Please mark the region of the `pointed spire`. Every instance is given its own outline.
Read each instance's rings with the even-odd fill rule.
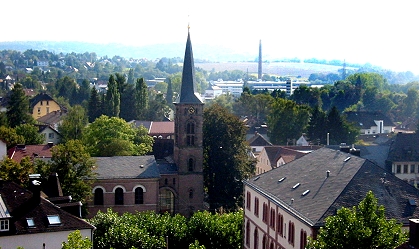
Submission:
[[[188,34],[185,52],[182,77],[181,88],[179,103],[202,103],[202,101],[196,87],[195,72],[193,55],[192,46],[190,38],[190,31],[189,33],[190,27],[188,23]]]

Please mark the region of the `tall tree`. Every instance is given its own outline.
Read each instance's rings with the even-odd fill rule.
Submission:
[[[326,134],[325,129],[327,122],[327,120],[326,113],[323,111],[317,106],[312,110],[311,114],[309,124],[307,131],[308,138],[309,138],[312,143],[323,144],[327,143],[326,142]]]
[[[18,135],[16,132],[15,128],[12,128],[4,126],[0,126],[0,137],[6,144],[8,149],[9,148],[10,148],[17,145],[18,144],[23,144],[25,143],[25,139],[22,135]]]
[[[294,101],[278,98],[274,100],[270,106],[270,112],[268,118],[268,125],[269,129],[268,134],[273,144],[286,144],[290,141],[294,141],[294,139],[298,139],[302,134],[305,130],[308,124],[309,120],[309,107],[302,105],[297,105]]]
[[[325,132],[329,133],[329,144],[333,144],[338,145],[336,144],[344,143],[351,144],[355,142],[357,137],[359,133],[359,129],[356,129],[352,124],[348,123],[343,115],[341,115],[336,107],[332,107],[332,109],[328,112],[327,117],[327,122]]]
[[[16,134],[21,136],[24,138],[26,146],[27,145],[34,145],[41,144],[45,143],[45,138],[43,135],[39,133],[39,131],[38,127],[31,124],[21,124],[17,126],[16,125],[15,131],[16,129]]]
[[[94,86],[91,90],[88,106],[88,118],[89,122],[92,122],[102,114],[102,109],[101,99],[95,87]]]
[[[144,82],[144,78],[139,78],[136,80],[135,93],[135,98],[136,102],[135,104],[135,108],[137,112],[137,118],[135,119],[141,119],[145,118],[145,116],[148,110],[148,102],[149,98],[148,93],[148,88],[145,81]]]
[[[307,248],[312,249],[340,249],[351,248],[355,249],[376,248],[391,249],[396,248],[407,241],[407,234],[401,230],[402,224],[398,224],[395,219],[387,219],[385,216],[385,210],[383,206],[379,206],[378,202],[373,193],[369,191],[364,199],[360,202],[358,206],[351,209],[344,207],[338,210],[336,215],[327,217],[326,219],[325,226],[321,228],[316,240],[310,239]]]
[[[58,129],[62,137],[60,141],[64,143],[70,140],[77,140],[75,139],[81,140],[83,132],[88,122],[88,120],[85,109],[81,106],[79,105],[75,105],[70,109],[68,113],[64,118],[62,122],[59,126]]]
[[[11,92],[10,99],[8,103],[6,113],[9,124],[9,126],[13,128],[20,124],[29,123],[34,123],[34,119],[32,117],[29,113],[29,101],[24,92],[22,85],[20,83],[16,83],[13,88]]]
[[[109,79],[108,84],[107,83],[108,89],[105,98],[105,112],[108,116],[113,117],[119,117],[120,109],[120,93],[118,89],[118,85],[113,75],[110,75]]]
[[[217,209],[221,207],[228,209],[235,209],[242,205],[242,195],[243,185],[241,181],[253,173],[255,165],[253,161],[249,157],[249,148],[245,140],[246,128],[238,117],[229,112],[224,108],[216,104],[204,109],[204,124],[203,128],[204,140],[204,177],[205,187],[208,191],[209,201],[211,210]]]
[[[135,79],[134,74],[134,69],[130,68],[132,69],[129,69],[127,83],[130,84],[134,84]]]

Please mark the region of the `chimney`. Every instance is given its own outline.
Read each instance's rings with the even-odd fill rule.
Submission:
[[[326,177],[328,178],[330,175],[330,171],[328,169],[326,172]]]
[[[32,199],[36,204],[40,203],[41,191],[41,178],[40,174],[30,174],[29,177],[29,190],[33,193],[33,197]]]
[[[409,226],[409,244],[415,248],[418,248],[419,246],[419,219],[410,219]]]
[[[361,157],[360,156],[360,149],[356,149],[352,143],[352,146],[350,150],[349,149],[349,153],[353,155]]]

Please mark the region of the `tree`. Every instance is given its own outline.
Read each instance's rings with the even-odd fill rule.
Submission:
[[[7,158],[1,161],[0,162],[0,178],[4,180],[9,180],[14,182],[23,186],[28,182],[29,178],[29,174],[35,173],[34,172],[34,166],[29,157],[24,157],[21,161],[20,163],[13,160],[14,159]]]
[[[149,103],[148,102],[149,97],[148,94],[148,88],[144,80],[144,78],[140,78],[136,80],[135,91],[135,105],[134,107],[137,112],[136,119],[141,119],[145,118],[147,112]],[[155,111],[157,110],[152,110]]]
[[[113,117],[103,115],[98,118],[86,128],[83,136],[83,140],[92,156],[101,156],[144,155],[152,150],[153,139],[147,135],[147,130],[143,127],[136,128],[121,118]]]
[[[348,123],[344,117],[340,114],[336,107],[333,107],[327,115],[327,120],[325,132],[329,133],[329,144],[333,144],[338,145],[336,144],[344,143],[351,144],[355,142],[357,137],[359,133],[359,129],[355,128],[352,124]]]
[[[25,143],[25,139],[22,135],[18,135],[15,130],[16,129],[3,126],[0,126],[0,136],[6,144],[8,149],[9,148],[16,146],[18,144],[23,144]]]
[[[108,116],[113,117],[119,117],[120,109],[120,93],[118,89],[118,85],[113,75],[110,75],[109,80],[107,85],[108,87],[107,93],[106,93],[104,105],[105,105],[105,112]]]
[[[81,140],[82,138],[82,134],[88,122],[88,120],[87,116],[83,107],[79,105],[76,105],[70,109],[67,115],[63,119],[62,123],[59,125],[58,129],[61,134],[62,138],[61,137],[61,142],[65,143],[66,141],[73,140]]]
[[[29,101],[24,92],[22,85],[20,83],[16,83],[11,93],[9,103],[8,101],[7,109],[6,113],[9,124],[9,126],[13,128],[20,124],[27,123],[35,123],[32,117],[29,113]]]
[[[100,97],[95,87],[94,86],[91,90],[90,96],[88,104],[88,119],[90,123],[92,122],[102,114],[101,101]]]
[[[45,137],[41,134],[38,131],[38,127],[31,124],[21,124],[17,126],[16,125],[15,131],[16,129],[16,134],[22,136],[24,139],[24,144],[29,145],[43,144],[45,141]]]
[[[268,135],[271,140],[272,144],[287,144],[289,140],[298,139],[302,134],[305,130],[308,124],[309,120],[309,108],[304,105],[297,105],[294,101],[278,98],[271,103],[270,108],[270,112],[268,118],[268,126],[269,128]]]
[[[71,232],[68,236],[68,240],[67,242],[63,242],[62,247],[62,249],[76,249],[74,248],[83,249],[88,249],[92,248],[93,245],[89,238],[87,238],[87,237],[83,239],[81,234],[79,230],[75,230],[77,231]]]
[[[327,249],[352,248],[356,249],[375,248],[392,249],[397,247],[407,241],[407,234],[402,231],[402,224],[397,223],[396,219],[387,219],[385,216],[385,210],[383,206],[378,206],[378,202],[373,193],[369,191],[366,196],[357,207],[349,208],[344,207],[338,210],[337,214],[326,218],[324,227],[321,228],[316,240],[310,238],[307,248],[314,249]]]
[[[238,117],[229,112],[224,108],[216,104],[204,109],[204,120],[203,131],[204,141],[203,145],[204,149],[204,183],[209,195],[210,210],[214,210],[223,207],[227,209],[235,209],[242,205],[242,195],[243,185],[241,181],[254,173],[255,166],[254,161],[249,158],[248,154],[249,148],[245,140],[246,128]]]
[[[321,110],[317,105],[312,111],[311,114],[309,124],[307,129],[307,133],[308,137],[311,141],[313,143],[318,142],[316,143],[326,144],[326,136],[327,132],[325,132],[325,129],[327,121],[326,113]]]
[[[73,200],[85,202],[91,193],[91,184],[94,178],[94,174],[93,170],[95,166],[95,163],[88,152],[86,148],[80,140],[70,140],[65,143],[57,145],[52,148],[52,155],[51,162],[45,165],[46,168],[42,169],[44,175],[48,175],[52,173],[57,173],[64,195],[72,196]]]

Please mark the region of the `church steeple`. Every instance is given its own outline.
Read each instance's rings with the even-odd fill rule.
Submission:
[[[190,38],[189,26],[188,28],[188,34],[185,52],[182,77],[180,97],[178,103],[203,103],[201,99],[200,94],[197,92],[195,76],[195,72],[193,54],[191,41]]]

